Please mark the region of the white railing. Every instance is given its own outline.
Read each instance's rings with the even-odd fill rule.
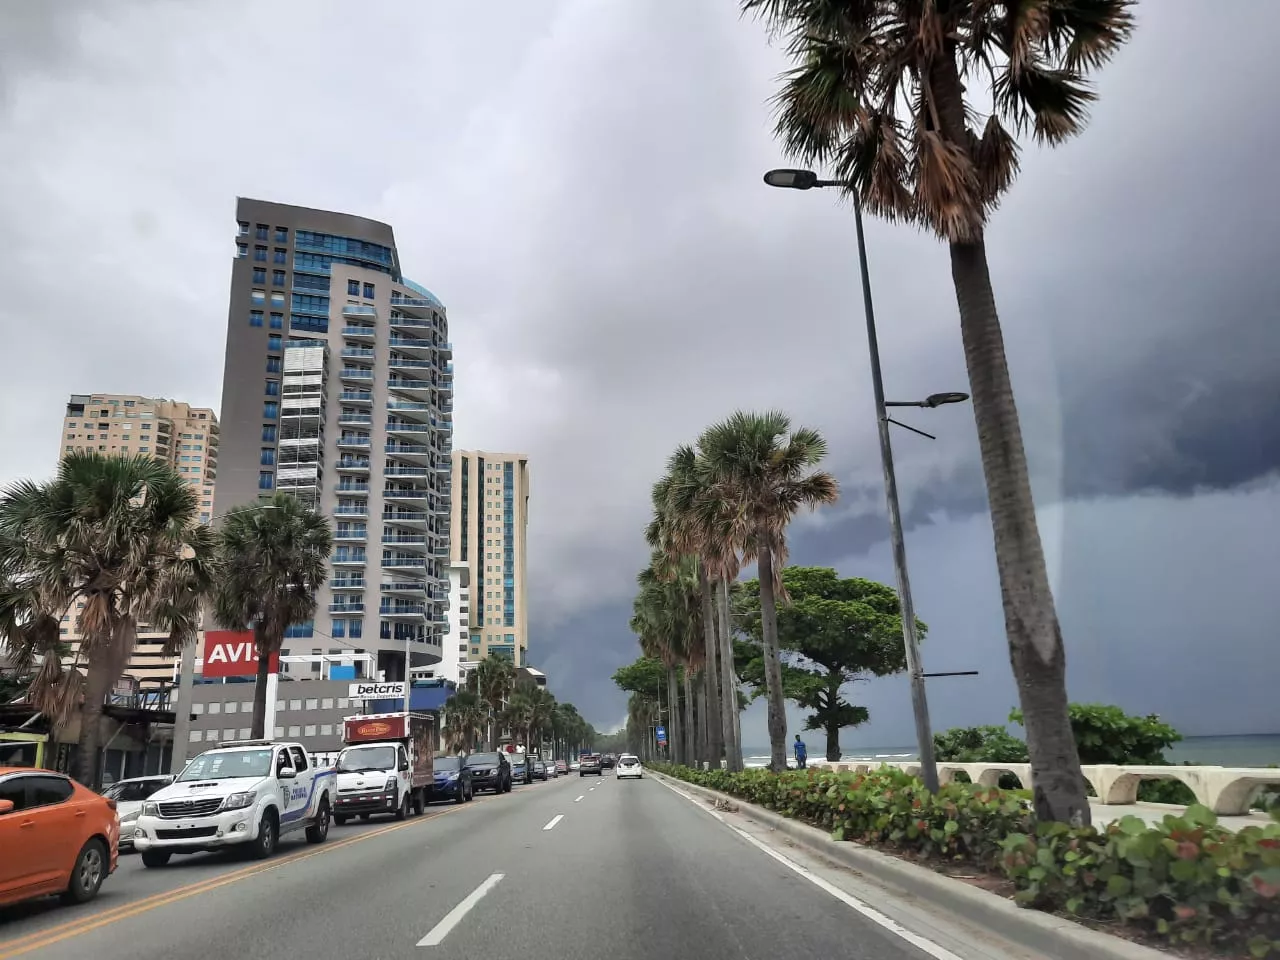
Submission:
[[[1220,815],[1244,815],[1250,812],[1249,805],[1259,788],[1270,785],[1280,786],[1280,768],[1264,768],[1206,766],[1082,765],[1082,773],[1097,795],[1098,802],[1107,805],[1128,805],[1136,803],[1139,783],[1150,780],[1176,780],[1186,785],[1195,796],[1197,801]],[[1031,786],[1031,765],[1026,763],[976,763],[938,762],[939,782],[948,784],[958,772],[965,772],[972,782],[995,787],[1003,774],[1014,774],[1025,788]],[[808,765],[844,772],[870,772],[881,764],[816,761]],[[921,767],[917,761],[885,763],[918,777]]]

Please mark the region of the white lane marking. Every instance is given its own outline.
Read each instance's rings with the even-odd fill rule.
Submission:
[[[495,873],[490,876],[456,906],[423,938],[417,943],[419,947],[439,945],[467,914],[491,890],[505,877],[503,873]]]
[[[550,831],[563,819],[563,815],[557,815],[542,828],[545,831]]]
[[[584,799],[585,795],[581,795],[576,798],[573,802],[579,802]]]
[[[659,780],[666,787],[710,814],[749,843],[873,922],[916,947],[935,960],[964,960],[959,955],[911,931],[895,920],[774,850],[764,843],[738,827],[728,822],[722,814],[715,810],[704,806],[697,798],[663,781]]]

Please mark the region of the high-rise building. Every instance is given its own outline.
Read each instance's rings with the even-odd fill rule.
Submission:
[[[193,486],[198,499],[199,521],[208,524],[211,519],[217,473],[220,436],[218,419],[214,411],[174,400],[115,394],[70,395],[62,427],[62,454],[84,449],[111,455],[147,455],[169,464]],[[147,630],[143,627],[125,674],[139,681],[172,681],[174,659],[163,654],[167,633]],[[64,616],[61,631],[74,652],[79,638],[79,605]]]
[[[328,581],[319,589],[316,621],[291,630],[284,646],[294,655],[327,655],[355,651],[373,654],[374,671],[387,681],[406,677],[406,650],[414,669],[439,662],[447,615],[453,373],[445,307],[432,293],[403,276],[391,226],[356,216],[242,198],[238,200],[223,388],[221,474],[215,505],[216,515],[281,491],[304,500],[331,518],[335,541]]]
[[[453,455],[452,482],[452,563],[470,568],[469,660],[479,660],[491,653],[510,657],[517,666],[525,665],[528,646],[526,572],[526,551],[529,487],[528,457],[524,454],[461,450]]]

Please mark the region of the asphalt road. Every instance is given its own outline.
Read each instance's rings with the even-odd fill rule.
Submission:
[[[249,863],[206,855],[175,859],[166,869],[147,870],[136,855],[125,855],[95,902],[76,909],[50,902],[0,911],[0,960],[84,960],[135,960],[139,957],[181,957],[185,960],[253,960],[285,956],[367,959],[476,955],[490,960],[668,960],[672,958],[791,960],[836,957],[858,960],[966,960],[1022,957],[941,919],[906,917],[906,929],[853,895],[857,878],[715,819],[715,813],[654,779],[619,781],[571,776],[459,805],[436,805],[422,818],[334,827],[324,845],[287,841],[273,860]]]

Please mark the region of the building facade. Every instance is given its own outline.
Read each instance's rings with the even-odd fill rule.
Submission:
[[[525,665],[528,651],[526,569],[526,545],[530,483],[528,458],[525,454],[478,451],[460,451],[454,454],[452,472],[452,564],[468,568],[470,584],[470,606],[468,620],[469,660],[479,660],[490,654],[507,656],[518,666]]]
[[[469,619],[470,613],[470,572],[467,566],[450,562],[447,571],[449,586],[449,624],[442,643],[442,658],[440,662],[425,672],[425,676],[445,680],[457,685],[461,684],[471,659]]]
[[[206,524],[211,521],[217,478],[220,430],[215,411],[173,400],[121,394],[70,395],[62,426],[62,456],[73,451],[92,451],[117,456],[146,455],[170,464],[193,488],[198,498],[199,521]],[[121,686],[171,682],[174,658],[163,654],[168,632],[150,631],[143,625]],[[78,640],[80,603],[63,617],[60,632],[75,652]]]
[[[295,653],[341,649],[373,654],[377,677],[404,680],[410,670],[439,662],[447,622],[453,374],[445,308],[435,296],[403,276],[391,226],[359,217],[243,198],[238,203],[227,332],[222,412],[221,474],[214,516],[283,491],[310,504],[331,518],[335,539],[328,580],[319,590],[316,621],[292,630],[284,645]]]

